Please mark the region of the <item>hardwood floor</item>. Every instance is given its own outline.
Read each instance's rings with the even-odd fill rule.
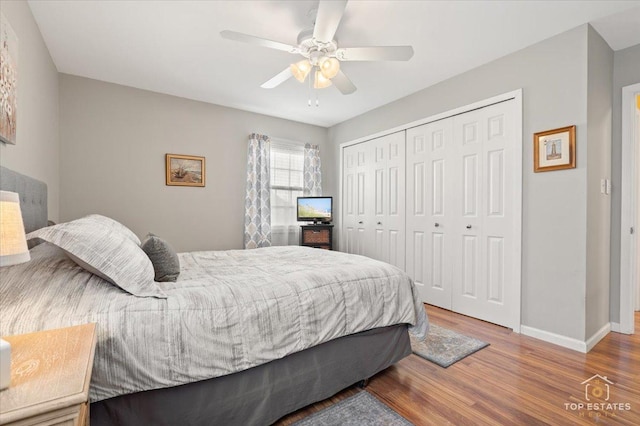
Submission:
[[[490,346],[444,369],[413,354],[372,378],[366,390],[416,425],[566,425],[585,424],[640,425],[640,314],[636,312],[635,321],[636,334],[632,336],[611,332],[588,354],[580,353],[512,332],[508,329],[427,305],[430,322],[488,342]],[[288,425],[360,391],[355,385],[330,398],[300,410],[280,420],[277,425]],[[580,383],[597,374],[610,380],[609,401],[602,381],[598,389],[593,384],[589,389],[591,402],[585,399],[585,386]],[[592,395],[602,393],[599,399]]]

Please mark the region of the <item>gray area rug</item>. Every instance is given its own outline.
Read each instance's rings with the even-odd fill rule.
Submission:
[[[371,426],[413,426],[413,424],[388,407],[366,391],[361,392],[309,416],[295,423],[294,426],[360,426],[364,425]]]
[[[490,344],[482,341],[430,323],[430,327],[429,332],[425,341],[421,342],[415,339],[410,334],[413,353],[438,365],[445,368],[489,345]]]

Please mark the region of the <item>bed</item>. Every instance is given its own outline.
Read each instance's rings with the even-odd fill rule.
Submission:
[[[3,268],[0,284],[0,336],[93,322],[97,324],[98,340],[90,389],[92,425],[123,424],[203,424],[269,424],[288,413],[329,396],[384,369],[411,353],[407,329],[424,338],[428,328],[428,320],[410,279],[399,269],[367,258],[305,247],[279,247],[251,250],[179,253],[181,273],[177,282],[148,283],[139,277],[149,265],[132,267],[136,237],[121,224],[96,215],[46,228],[46,186],[2,167],[0,181],[2,189],[21,193],[25,227],[36,244],[31,250],[31,262]],[[131,268],[131,276],[115,278],[101,266],[69,249],[69,234],[79,232],[91,242],[104,239],[104,230],[118,250],[112,251],[107,247],[91,256],[107,257],[110,264],[127,258],[125,267],[117,266],[116,276]],[[84,242],[73,240],[74,248]]]

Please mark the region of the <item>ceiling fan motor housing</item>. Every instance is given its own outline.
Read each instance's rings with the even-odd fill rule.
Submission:
[[[313,36],[313,29],[308,29],[300,32],[297,40],[299,48],[299,53],[310,61],[311,64],[315,66],[319,65],[318,60],[323,57],[336,57],[335,53],[337,49],[337,42],[335,39],[327,43],[317,41]]]

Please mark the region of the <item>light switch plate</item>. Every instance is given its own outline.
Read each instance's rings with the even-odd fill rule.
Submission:
[[[8,388],[10,384],[11,378],[11,345],[7,341],[0,339],[0,390]]]

